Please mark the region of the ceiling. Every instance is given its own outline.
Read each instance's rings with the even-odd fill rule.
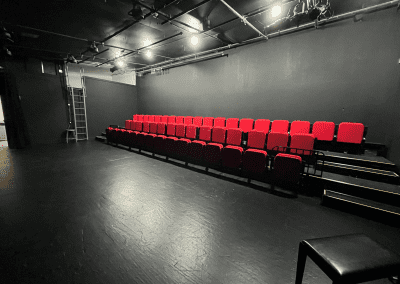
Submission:
[[[8,47],[15,56],[37,56],[50,59],[65,59],[70,52],[78,61],[86,59],[86,63],[98,65],[107,61],[106,67],[113,64],[118,47],[126,49],[123,54],[143,48],[139,51],[124,57],[130,69],[140,68],[167,60],[244,41],[260,35],[243,22],[219,0],[144,0],[139,2],[144,15],[149,15],[144,19],[137,21],[127,14],[133,7],[133,0],[49,0],[33,1],[1,0],[0,16],[4,21],[4,25],[9,31],[14,32],[15,43]],[[289,9],[295,5],[299,0],[224,0],[240,14],[255,14],[263,7],[265,11],[246,19],[262,33],[268,34],[280,28],[277,24],[269,27],[273,22],[287,14]],[[389,2],[388,0],[330,0],[333,12],[337,15],[382,3]],[[197,33],[200,42],[195,46],[189,42],[195,31],[190,29],[197,20],[207,32]],[[169,39],[151,47],[153,57],[146,57],[143,40],[149,38],[153,43],[165,39]],[[98,47],[100,54],[93,59],[93,54],[87,50],[89,45],[88,41],[105,42],[104,46],[99,43]],[[282,12],[280,16],[273,18],[270,9],[278,3],[282,3]],[[184,12],[192,10],[169,22],[165,20]],[[301,24],[312,21],[307,17],[303,18]],[[120,33],[115,34],[127,25],[131,26]],[[231,21],[219,27],[215,27],[230,20]],[[154,15],[154,10],[158,10],[158,16]],[[46,33],[42,31],[48,31],[56,34]],[[321,0],[324,5],[327,0]],[[108,39],[113,34],[117,35]]]

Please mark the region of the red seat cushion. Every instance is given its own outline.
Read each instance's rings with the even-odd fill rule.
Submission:
[[[222,163],[224,167],[235,168],[239,168],[242,162],[242,160],[243,148],[236,146],[227,145],[223,150],[222,153]]]
[[[203,153],[204,153],[203,156],[204,159],[207,163],[216,165],[220,163],[222,157],[221,153],[223,148],[223,145],[222,144],[214,143],[210,143],[206,145],[205,145]]]
[[[257,149],[250,149],[246,150],[243,156],[243,170],[253,173],[262,173],[266,170],[267,153],[266,151]]]
[[[364,125],[360,123],[354,123],[344,122],[339,124],[339,127],[337,137],[337,142],[351,143],[356,144],[361,144],[363,137],[364,129]]]

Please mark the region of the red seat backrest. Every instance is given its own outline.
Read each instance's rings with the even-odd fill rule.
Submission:
[[[311,155],[314,148],[314,142],[315,138],[313,134],[303,133],[292,134],[291,137],[290,148],[297,148],[295,149],[291,149],[289,153],[304,155]],[[297,150],[296,149],[298,149],[311,150],[309,151]]]
[[[169,116],[168,119],[168,123],[167,121],[168,125],[170,123],[176,123],[176,117],[174,116]]]
[[[184,122],[184,116],[177,116],[176,119],[176,123],[181,124],[185,123]]]
[[[183,124],[176,124],[175,129],[175,133],[177,137],[185,137],[185,125]]]
[[[155,135],[157,132],[157,123],[153,122],[148,123],[150,124],[150,133],[154,133]]]
[[[199,140],[206,141],[211,141],[212,126],[202,126],[201,128],[200,126],[199,136]]]
[[[223,117],[218,117],[214,119],[214,127],[225,127],[225,123],[226,119]]]
[[[202,126],[203,121],[203,117],[199,116],[196,116],[193,120],[193,124],[198,126]]]
[[[247,145],[249,148],[264,149],[265,145],[266,136],[266,132],[254,130],[252,130],[248,132],[248,138]]]
[[[198,126],[194,125],[189,125],[187,126],[186,127],[186,137],[190,139],[196,139]]]
[[[258,131],[261,131],[267,133],[269,132],[270,124],[270,120],[268,119],[259,119],[255,121],[255,125],[254,129]]]
[[[313,124],[312,134],[314,134],[315,138],[322,141],[333,141],[335,129],[335,122],[318,121]]]
[[[244,118],[240,120],[239,128],[245,133],[247,133],[253,129],[254,119],[246,118]]]
[[[176,126],[176,124],[172,123],[171,124],[167,124],[167,135],[170,136],[175,136]]]
[[[240,146],[242,141],[242,135],[243,131],[239,128],[229,128],[231,129],[227,129],[227,136],[226,143],[230,145]]]
[[[272,122],[271,131],[272,132],[276,132],[287,133],[288,131],[289,125],[289,121],[287,120],[275,120]]]
[[[185,117],[184,118],[184,124],[187,125],[193,124],[193,117],[191,116],[187,116]]]
[[[362,140],[363,140],[364,126],[363,124],[359,123],[341,122],[339,126],[337,137],[337,142],[351,143],[356,144],[361,144]]]
[[[203,120],[203,125],[205,126],[209,126],[213,127],[214,119],[213,117],[205,117]]]
[[[160,123],[157,123],[157,134],[164,135],[166,132],[166,123],[162,122],[158,122]]]
[[[212,131],[212,142],[220,143],[223,144],[225,143],[226,135],[226,128],[218,127],[214,127]]]
[[[296,134],[298,133],[302,133],[309,134],[310,132],[310,122],[308,121],[294,121],[291,123],[290,130],[290,135]]]
[[[276,146],[280,146],[287,147],[288,141],[288,133],[272,132],[271,131],[268,135],[267,148],[267,150],[274,150],[272,149]],[[286,149],[282,148],[279,148],[278,151],[283,151]],[[275,151],[278,149],[274,149]]]
[[[238,118],[228,118],[226,121],[226,127],[227,129],[232,128],[238,128],[239,120]]]

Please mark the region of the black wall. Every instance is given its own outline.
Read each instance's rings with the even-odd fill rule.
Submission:
[[[40,144],[48,144],[61,143],[65,138],[65,131],[68,125],[66,104],[61,85],[60,76],[38,73],[42,71],[32,70],[30,61],[14,60],[7,63],[7,71],[12,79],[11,81],[21,98],[21,106],[23,114],[27,127],[29,140],[31,145]]]
[[[138,78],[138,101],[140,113],[149,114],[218,116],[260,119],[258,118],[297,120],[308,120],[312,123],[318,120],[325,120],[337,123],[346,121],[363,123],[369,127],[367,141],[384,143],[390,147],[389,158],[400,165],[400,110],[400,65],[398,61],[400,57],[400,17],[395,8],[363,16],[365,21],[356,23],[350,20],[328,25],[317,30],[312,29],[229,51],[229,57],[172,69],[169,74],[161,76],[149,75]]]
[[[86,77],[86,82],[87,96],[86,101],[89,138],[93,138],[96,136],[101,135],[109,125],[116,125],[125,126],[125,120],[130,119],[138,112],[137,103],[137,90],[136,86],[93,78]]]

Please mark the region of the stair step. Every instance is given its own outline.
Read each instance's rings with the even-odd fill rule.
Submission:
[[[379,156],[356,155],[352,154],[334,153],[326,151],[322,151],[325,156],[325,161],[329,161],[332,162],[345,164],[358,166],[371,168],[375,168],[389,171],[393,171],[398,173],[398,169],[395,163],[392,162],[383,157]]]
[[[400,186],[396,185],[363,179],[326,172],[324,172],[322,177],[316,177],[310,176],[312,182],[319,182],[324,189],[331,190],[342,193],[362,198],[376,201],[391,205],[400,207]]]
[[[104,137],[102,136],[101,136],[96,136],[96,140],[104,142],[108,140]]]
[[[325,206],[332,207],[335,209],[346,212],[391,225],[391,226],[400,227],[400,212],[399,208],[364,199],[343,194],[332,191],[326,190],[325,189],[321,204]]]
[[[324,161],[326,162],[324,164],[323,170],[327,172],[331,172],[340,174],[353,176],[367,179],[377,181],[386,182],[394,184],[399,184],[400,180],[399,175],[394,172],[390,171],[383,170],[357,166]],[[317,169],[321,169],[321,162],[318,162]]]

